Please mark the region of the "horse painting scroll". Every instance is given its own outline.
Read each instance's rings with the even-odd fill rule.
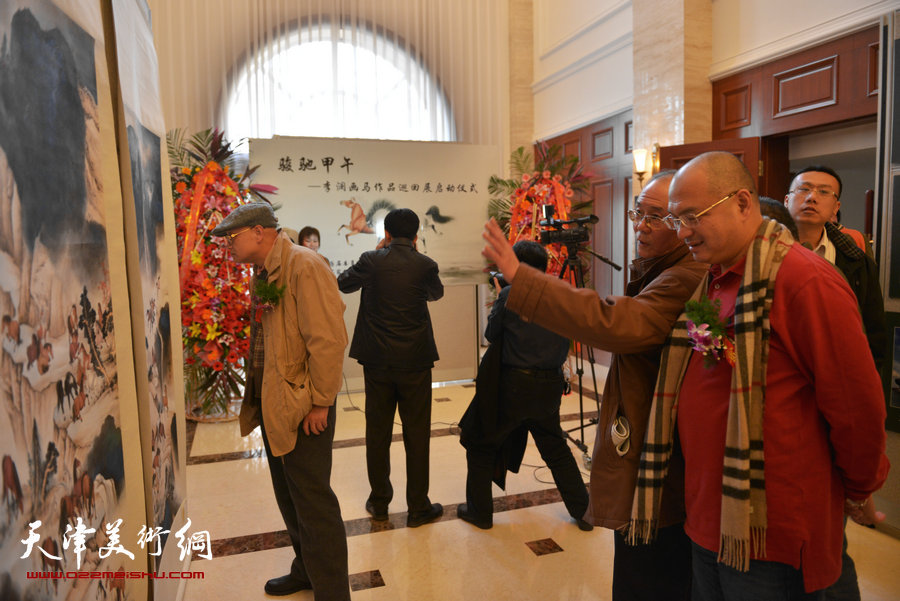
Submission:
[[[126,486],[122,420],[128,399],[134,398],[133,378],[119,368],[130,363],[127,291],[122,302],[123,279],[110,274],[122,268],[110,259],[115,241],[125,237],[113,209],[121,211],[111,97],[99,1],[76,0],[58,4],[47,0],[0,1],[0,90],[15,90],[15,94],[0,94],[0,315],[4,315],[0,346],[0,452],[2,458],[4,510],[0,514],[0,599],[102,599],[97,581],[26,579],[27,570],[76,568],[71,532],[80,526],[101,535],[88,537],[80,559],[80,570],[110,570],[119,564],[97,552],[107,523],[133,515],[125,512],[131,506],[139,516],[143,507],[141,477],[130,480],[131,501],[123,501]],[[47,564],[47,554],[60,559]],[[34,549],[22,544],[33,538]]]
[[[420,220],[417,250],[438,262],[444,285],[480,283],[484,280],[481,233],[490,199],[488,188],[491,175],[502,169],[503,153],[496,147],[457,143],[326,138],[304,138],[277,136],[272,139],[250,141],[250,163],[261,165],[256,174],[279,188],[278,221],[285,227],[298,230],[305,226],[314,226],[321,232],[319,252],[327,255],[336,274],[352,266],[362,252],[374,249],[382,235],[381,226],[384,216],[393,208],[413,209]],[[340,170],[315,169],[288,171],[278,168],[293,157],[306,157],[322,165],[331,157],[342,157],[347,160]]]
[[[376,232],[373,228],[375,223],[376,217],[381,212],[387,213],[397,207],[393,203],[385,199],[375,200],[367,212],[364,212],[361,204],[356,202],[355,198],[339,201],[339,205],[349,208],[351,213],[349,224],[343,224],[338,228],[337,233],[340,234],[343,229],[349,230],[345,236],[345,240],[348,245],[352,245],[349,239],[351,236],[359,234],[375,234]]]

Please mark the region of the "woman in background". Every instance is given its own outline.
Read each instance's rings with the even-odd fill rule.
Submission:
[[[319,230],[311,226],[305,226],[299,231],[297,240],[298,244],[309,248],[317,252],[320,245],[320,235]]]
[[[320,246],[320,233],[318,229],[312,226],[304,226],[299,232],[297,238],[297,243],[302,246],[309,248],[317,253]],[[320,255],[330,266],[331,264],[329,260],[324,256]]]

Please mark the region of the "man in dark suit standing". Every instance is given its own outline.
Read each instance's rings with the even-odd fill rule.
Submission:
[[[411,209],[393,209],[384,219],[385,237],[374,250],[363,253],[355,264],[338,277],[339,289],[346,294],[362,288],[362,296],[349,355],[363,365],[365,379],[367,468],[371,491],[365,507],[375,520],[386,520],[393,491],[390,481],[390,451],[394,414],[399,409],[406,455],[408,527],[418,527],[436,519],[444,513],[441,504],[430,502],[428,495],[431,404],[431,370],[438,357],[427,302],[440,299],[444,294],[436,262],[416,251],[419,218]]]

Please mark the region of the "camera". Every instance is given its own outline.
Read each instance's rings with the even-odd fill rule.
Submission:
[[[582,226],[568,229],[548,230],[542,231],[540,235],[540,242],[545,245],[550,244],[562,244],[566,245],[579,244],[589,241],[590,233],[586,227]]]
[[[510,285],[504,278],[502,273],[498,271],[489,271],[488,283],[493,286],[493,281],[496,277],[501,288],[508,286]]]
[[[588,242],[590,238],[590,230],[585,226],[599,222],[599,218],[594,215],[567,220],[554,219],[555,209],[551,204],[542,206],[544,219],[540,221],[540,225],[545,228],[553,228],[541,231],[540,240],[541,244],[555,244],[574,245]],[[563,228],[567,225],[572,225],[575,227]]]

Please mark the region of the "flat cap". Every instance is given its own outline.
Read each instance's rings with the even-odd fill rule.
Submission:
[[[266,228],[271,228],[278,227],[278,221],[270,204],[265,202],[254,202],[236,207],[211,233],[215,236],[223,236],[232,230],[259,225]]]

